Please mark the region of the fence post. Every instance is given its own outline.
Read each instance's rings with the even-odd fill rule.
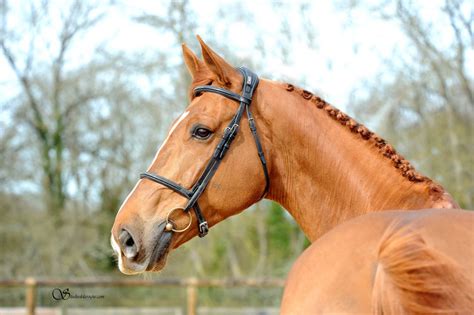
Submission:
[[[195,278],[191,278],[188,280],[187,289],[187,314],[190,315],[196,315],[197,313],[197,281]]]
[[[37,288],[37,284],[35,279],[31,277],[25,279],[26,291],[26,299],[25,297],[26,303],[26,307],[27,315],[35,315],[36,299]]]

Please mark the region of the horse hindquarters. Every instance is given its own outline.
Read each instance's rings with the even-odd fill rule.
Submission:
[[[428,246],[422,236],[408,225],[403,227],[395,222],[387,230],[382,239],[378,254],[378,264],[374,284],[372,299],[373,314],[423,314],[440,313],[459,314],[470,313],[474,308],[474,300],[471,281],[464,276],[463,270],[450,258]]]

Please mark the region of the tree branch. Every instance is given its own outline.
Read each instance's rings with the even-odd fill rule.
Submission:
[[[3,39],[0,42],[0,47],[2,51],[10,66],[14,72],[22,87],[28,99],[27,103],[33,111],[34,118],[35,120],[33,126],[40,136],[42,138],[47,137],[47,128],[44,122],[43,116],[39,108],[39,105],[34,97],[31,85],[30,79],[20,71],[17,65],[14,57],[10,50],[7,47]]]

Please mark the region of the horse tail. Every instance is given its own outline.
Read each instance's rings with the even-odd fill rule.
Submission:
[[[372,296],[372,313],[382,315],[425,314],[471,314],[474,310],[474,302],[473,283],[465,277],[462,268],[451,259],[427,245],[421,235],[409,226],[403,226],[399,221],[389,227],[382,238],[378,252],[378,262],[374,280],[374,284]]]

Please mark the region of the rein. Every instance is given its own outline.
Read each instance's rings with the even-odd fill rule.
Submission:
[[[250,129],[255,142],[259,158],[261,162],[266,182],[261,198],[265,196],[268,191],[270,182],[266,161],[253,117],[250,110],[250,106],[254,92],[259,82],[258,76],[256,74],[244,67],[237,68],[243,76],[243,81],[242,94],[240,95],[228,90],[222,88],[211,86],[197,86],[194,90],[194,96],[198,96],[205,92],[215,93],[235,101],[239,102],[239,108],[224,131],[222,138],[215,148],[214,153],[209,161],[202,174],[194,184],[190,190],[173,181],[164,177],[148,172],[140,174],[141,179],[148,179],[164,186],[178,193],[188,199],[186,206],[171,209],[166,218],[166,231],[183,232],[190,227],[192,218],[190,214],[190,222],[184,229],[180,230],[173,229],[173,225],[169,221],[170,214],[177,209],[181,209],[188,214],[190,209],[194,209],[198,224],[199,237],[203,237],[208,233],[209,229],[208,223],[204,217],[197,201],[206,188],[231,145],[239,130],[241,119],[245,110],[246,111]]]

